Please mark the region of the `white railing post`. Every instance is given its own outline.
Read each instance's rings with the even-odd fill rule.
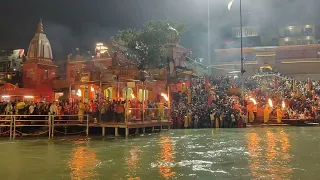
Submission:
[[[49,114],[49,118],[50,118],[52,123],[51,126],[51,138],[55,137],[54,136],[54,119],[53,114],[52,116],[50,112]]]
[[[86,117],[87,115],[87,121],[86,134],[87,138],[89,135],[89,115],[87,113]]]
[[[12,140],[12,135],[13,121],[13,117],[11,113],[10,118],[10,131],[9,129],[10,136],[10,140]]]
[[[51,139],[51,123],[52,125],[51,119],[52,118],[48,117],[48,138]]]
[[[16,133],[16,115],[13,115],[13,141],[15,139]]]

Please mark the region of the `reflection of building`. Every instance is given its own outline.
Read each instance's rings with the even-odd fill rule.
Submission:
[[[299,45],[316,44],[316,30],[314,25],[301,25],[299,26],[289,26],[283,27],[279,29],[279,36],[280,34],[279,44],[280,46],[289,45]]]
[[[320,52],[320,45],[316,44],[311,45],[282,46],[266,47],[259,47],[245,48],[243,49],[244,57],[244,67],[246,71],[245,75],[251,75],[255,73],[259,72],[260,67],[265,66],[270,66],[274,70],[279,72],[283,74],[298,78],[307,78],[320,79],[320,74],[318,69],[320,68],[320,60],[319,56]],[[236,48],[232,49],[216,49],[216,63],[214,67],[214,73],[220,75],[225,75],[234,71],[239,71],[240,67],[240,48]]]

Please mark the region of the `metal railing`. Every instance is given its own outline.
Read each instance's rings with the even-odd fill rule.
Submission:
[[[125,113],[125,115],[128,122],[133,121],[152,121],[156,120],[159,121],[163,121],[165,120],[170,121],[170,114],[171,112],[169,108],[165,107],[163,108],[145,108],[144,110],[141,108],[129,108],[126,115]]]
[[[41,135],[48,134],[48,139],[53,138],[55,133],[66,134],[64,135],[71,134],[79,134],[85,132],[88,137],[89,133],[89,115],[0,115],[0,136],[9,135],[10,140],[16,138],[16,136],[37,136]],[[58,132],[55,128],[58,127],[66,127],[69,126],[78,126],[85,127],[85,130],[77,133]],[[22,127],[29,127],[32,132],[22,132]],[[37,131],[37,133],[33,132]]]

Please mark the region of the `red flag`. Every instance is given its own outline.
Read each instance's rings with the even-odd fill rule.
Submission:
[[[208,90],[209,84],[209,80],[207,76],[205,78],[205,89]]]
[[[312,82],[312,80],[308,78],[308,90],[311,91],[312,91],[313,87]]]

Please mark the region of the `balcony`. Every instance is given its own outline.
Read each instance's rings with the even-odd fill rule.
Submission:
[[[279,40],[279,44],[280,46],[295,45],[303,45],[316,44],[316,42],[315,37],[311,36],[307,36],[303,37],[292,37],[280,38]]]
[[[294,37],[302,37],[311,36],[315,36],[315,27],[312,25],[307,25],[303,26],[290,26],[284,27],[279,29],[279,34],[281,38]]]

